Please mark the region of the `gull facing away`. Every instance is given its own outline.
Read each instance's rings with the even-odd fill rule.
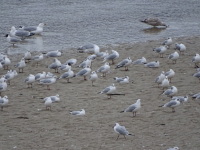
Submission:
[[[74,77],[81,76],[85,77],[84,78],[84,80],[87,80],[86,77],[91,71],[91,68],[88,66],[87,66],[74,75]]]
[[[118,135],[116,140],[118,140],[119,136],[122,135],[123,135],[126,140],[126,137],[124,136],[128,135],[135,136],[131,134],[130,134],[125,127],[126,126],[122,126],[118,124],[120,123],[115,123],[114,130]]]
[[[132,112],[133,113],[133,117],[135,117],[137,112],[141,107],[141,101],[139,98],[136,102],[136,103],[133,104],[126,108],[125,110],[121,111],[121,113],[124,112]]]
[[[47,97],[44,103],[44,104],[46,108],[46,110],[51,110],[52,101],[50,97]]]
[[[182,53],[183,55],[186,50],[186,46],[185,45],[181,43],[179,44],[180,43],[175,43],[175,48],[174,49],[179,51],[180,53],[181,54]]]
[[[158,68],[160,65],[159,61],[153,61],[151,62],[150,62],[146,64],[145,63],[145,67],[152,68]]]
[[[176,62],[179,57],[178,51],[177,53],[176,51],[168,56],[168,59],[172,60],[175,65],[176,63]]]
[[[24,56],[25,62],[29,62],[31,60],[32,56],[30,51],[28,51],[24,53]]]
[[[48,53],[44,56],[49,57],[59,57],[63,54],[58,50],[53,51],[47,52]]]
[[[103,75],[101,76],[106,77],[106,75],[110,70],[110,66],[108,62],[107,62],[96,70],[98,71],[96,72],[99,72],[103,74]]]
[[[9,67],[11,63],[10,57],[9,59],[7,55],[6,55],[4,56],[3,57],[1,61],[2,67],[3,65],[4,70],[8,70]]]
[[[167,76],[165,76],[165,77],[162,81],[160,85],[163,89],[164,91],[164,89],[169,87],[169,83],[170,83]]]
[[[27,83],[28,87],[29,89],[29,87],[32,88],[32,85],[35,81],[35,76],[33,74],[29,74],[29,75],[25,80],[24,82]]]
[[[125,67],[125,71],[128,71],[128,67],[131,65],[132,61],[130,57],[127,57],[127,58],[118,63],[115,69],[123,67]]]
[[[70,83],[69,80],[69,79],[74,77],[74,73],[71,69],[70,67],[68,70],[68,71],[62,74],[59,79],[67,79],[67,82]]]
[[[156,83],[158,84],[158,88],[159,86],[165,78],[165,72],[163,70],[160,75],[156,77],[155,82]]]
[[[8,34],[6,34],[5,37],[7,37],[7,41],[11,44],[13,45],[14,48],[14,45],[21,42],[22,40],[16,37],[12,37]]]
[[[54,77],[46,78],[40,80],[39,83],[40,84],[47,85],[47,90],[50,90],[50,85],[55,83],[57,78],[55,75]]]
[[[111,94],[113,94],[116,90],[116,86],[115,88],[114,82],[113,84],[107,87],[100,92],[98,93],[101,94],[105,94],[110,97],[107,97],[110,99],[111,98]]]
[[[168,38],[167,39],[163,41],[162,45],[164,45],[168,46],[169,49],[170,47],[173,43],[172,38],[170,37]]]
[[[126,77],[116,77],[112,78],[116,81],[115,82],[121,83],[119,84],[124,84],[129,83],[129,76],[124,76]]]
[[[82,52],[90,54],[96,54],[100,52],[100,49],[98,45],[94,44],[88,44],[84,45],[78,48],[77,50],[80,52]]]
[[[158,47],[157,47],[152,50],[154,51],[160,55],[160,58],[163,58],[163,54],[167,51],[167,46],[166,45]]]
[[[92,83],[92,87],[93,86],[95,85],[93,83],[98,79],[98,75],[97,75],[96,71],[92,71],[90,75],[89,79]]]
[[[14,66],[19,69],[19,73],[23,73],[23,70],[26,66],[25,59],[23,58],[19,61],[21,62],[19,62]]]
[[[170,88],[165,91],[164,91],[162,95],[167,95],[165,96],[171,97],[175,95],[178,91],[178,90],[175,86],[171,86]]]
[[[20,39],[25,39],[25,38],[33,35],[35,34],[28,32],[30,31],[26,31],[22,29],[16,30],[17,29],[13,26],[12,26],[10,31],[10,35],[12,36],[16,36],[22,38]]]
[[[147,18],[143,20],[140,20],[140,22],[150,25],[154,27],[157,27],[162,26],[167,28],[168,26],[159,19],[157,18]]]
[[[37,26],[31,26],[27,27],[23,26],[20,26],[20,28],[26,31],[28,31],[35,34],[41,34],[43,32],[43,28],[45,24],[43,23],[41,23]]]
[[[171,80],[175,75],[175,73],[173,69],[171,69],[165,73],[165,76],[167,76],[171,84]]]
[[[179,99],[174,99],[176,100],[172,100],[163,105],[162,107],[167,107],[172,108],[172,112],[175,112],[175,107],[179,106],[180,105],[180,101],[177,100]]]
[[[43,60],[44,58],[43,54],[39,54],[39,55],[34,56],[33,55],[32,60],[37,63],[37,67],[39,63],[39,62]]]
[[[92,59],[88,58],[87,58],[79,64],[80,69],[81,68],[85,68],[87,66],[91,67],[92,63]]]
[[[197,52],[195,56],[193,56],[192,61],[195,65],[195,67],[198,67],[199,69],[198,65],[200,61],[200,56]]]
[[[134,65],[140,64],[144,64],[148,62],[147,61],[145,57],[143,57],[141,58],[136,60],[132,62]]]
[[[117,51],[113,50],[112,51],[111,49],[112,53],[105,57],[103,62],[108,61],[112,61],[112,64],[114,64],[114,60],[118,58],[119,58],[119,53]]]
[[[86,110],[82,109],[79,111],[71,111],[70,114],[80,116],[81,115],[85,115],[85,111]]]
[[[3,111],[4,106],[6,106],[7,105],[9,101],[7,96],[3,96],[5,97],[0,97],[0,101],[1,111]]]
[[[50,69],[54,69],[56,74],[57,72],[58,74],[58,69],[61,65],[60,59],[59,61],[57,58],[54,58],[53,63],[52,63],[47,67]]]

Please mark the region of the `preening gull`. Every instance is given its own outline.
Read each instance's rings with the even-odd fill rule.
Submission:
[[[7,37],[7,41],[13,45],[14,47],[14,44],[21,42],[22,40],[16,37],[12,37],[8,34],[6,34],[5,37]]]
[[[181,43],[179,44],[180,43],[175,43],[175,50],[179,50],[180,54],[183,53],[183,55],[186,50],[186,46],[185,45]]]
[[[5,78],[4,80],[0,82],[0,96],[2,92],[7,90],[7,83]]]
[[[141,58],[136,60],[132,62],[134,65],[141,64],[145,64],[147,61],[145,57],[143,57]]]
[[[60,70],[63,71],[67,71],[72,68],[71,67],[71,66],[67,64],[61,64],[61,66],[57,68]]]
[[[167,76],[171,84],[171,80],[175,75],[175,73],[173,69],[171,69],[165,73],[165,76]]]
[[[162,81],[160,85],[163,89],[163,90],[168,87],[169,87],[169,83],[170,83],[167,76],[165,76],[165,77]]]
[[[167,46],[166,45],[158,47],[157,47],[152,50],[159,54],[161,58],[163,58],[163,54],[167,51]]]
[[[79,52],[82,52],[90,54],[96,54],[100,52],[100,49],[98,45],[94,44],[87,44],[83,46],[82,46],[77,49]]]
[[[141,20],[139,21],[146,24],[156,27],[162,26],[167,27],[169,27],[159,19],[157,18],[147,18],[143,20]]]
[[[69,79],[74,77],[74,73],[71,69],[70,67],[68,70],[68,71],[62,74],[59,79],[67,79],[68,84],[69,83]]]
[[[23,73],[23,70],[26,66],[25,59],[23,58],[19,61],[21,62],[19,62],[14,66],[19,69],[19,73]]]
[[[153,61],[151,62],[150,62],[146,64],[145,63],[145,67],[154,68],[158,68],[160,65],[159,61]]]
[[[7,96],[3,96],[5,97],[0,97],[0,101],[1,111],[3,111],[3,107],[7,105],[9,101]]]
[[[126,140],[126,137],[124,136],[128,135],[132,135],[133,137],[133,135],[129,133],[125,127],[126,126],[122,126],[118,124],[120,123],[115,123],[114,130],[118,135],[116,140],[118,140],[119,136],[122,135],[123,135]]]
[[[86,79],[87,81],[86,76],[91,72],[91,68],[88,66],[86,66],[86,67],[82,69],[77,73],[73,76],[75,77],[79,76],[83,76],[85,81]]]
[[[175,65],[176,63],[176,62],[179,57],[178,51],[177,53],[175,50],[175,52],[169,55],[168,58],[169,59],[171,59]]]
[[[71,66],[73,66],[77,63],[77,59],[72,58],[72,59],[67,60],[64,64],[66,65],[67,64]]]
[[[12,36],[16,36],[22,38],[20,39],[25,39],[27,37],[34,35],[34,33],[30,33],[29,31],[26,31],[22,29],[16,30],[17,29],[13,26],[12,26],[10,31],[10,35]]]
[[[47,52],[48,53],[44,56],[49,57],[59,57],[63,54],[58,50],[53,51]]]
[[[111,94],[113,94],[116,90],[116,86],[115,88],[114,82],[113,84],[107,87],[100,92],[99,93],[101,94],[105,94],[109,96],[108,98],[111,98]]]
[[[168,46],[169,49],[170,47],[173,43],[172,38],[170,37],[168,38],[167,39],[163,41],[162,45],[164,45]]]
[[[86,110],[82,109],[79,111],[71,111],[70,114],[75,115],[79,115],[77,116],[84,115],[85,115],[85,111]]]
[[[111,49],[112,53],[105,57],[103,62],[108,61],[112,61],[112,64],[114,64],[114,60],[118,58],[119,58],[119,53],[117,51],[113,50],[112,51]]]
[[[94,86],[93,82],[94,83],[98,78],[98,76],[96,72],[97,71],[92,71],[90,75],[89,80],[92,81],[92,86]]]
[[[113,78],[115,82],[117,82],[121,84],[124,84],[129,83],[129,76],[124,76],[126,77],[115,77]]]
[[[50,90],[50,85],[55,83],[57,78],[55,75],[54,77],[46,78],[40,80],[39,83],[40,84],[47,85],[47,90]]]
[[[172,100],[163,105],[162,107],[167,107],[172,108],[172,112],[175,112],[175,107],[179,106],[180,105],[180,101],[177,100],[179,99],[174,99],[176,100]]]
[[[106,75],[110,70],[110,66],[108,62],[105,63],[105,64],[97,69],[97,72],[99,72],[103,74],[103,75],[101,76],[106,77]]]
[[[162,95],[167,95],[165,96],[171,97],[175,95],[178,91],[178,90],[175,86],[171,86],[170,88],[165,91],[164,91]]]
[[[136,102],[136,103],[133,104],[126,108],[125,110],[121,111],[121,113],[124,112],[132,112],[133,113],[133,117],[135,117],[137,112],[141,107],[141,101],[139,98]]]
[[[59,61],[57,58],[54,58],[53,63],[52,63],[47,67],[50,69],[54,69],[56,74],[57,72],[58,74],[58,69],[61,65],[60,59]]]
[[[43,28],[45,24],[43,23],[41,23],[37,26],[31,26],[29,27],[21,26],[21,30],[22,29],[26,31],[28,31],[35,34],[41,34],[43,32]]]
[[[35,76],[33,74],[29,74],[29,75],[24,81],[26,84],[27,82],[28,88],[30,88],[28,87],[32,88],[32,85],[35,81]]]
[[[123,67],[125,67],[125,71],[129,71],[128,70],[129,65],[131,65],[132,61],[130,57],[127,57],[127,58],[118,63],[115,69]]]

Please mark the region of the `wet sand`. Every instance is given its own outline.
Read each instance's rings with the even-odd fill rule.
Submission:
[[[200,120],[199,116],[200,112],[200,107],[198,101],[193,100],[189,96],[189,101],[177,107],[174,114],[170,108],[163,108],[158,106],[165,104],[170,98],[163,96],[158,96],[163,92],[162,88],[158,88],[155,79],[162,71],[168,71],[170,68],[174,70],[176,74],[170,85],[175,85],[178,89],[177,96],[184,96],[193,93],[199,92],[199,80],[191,75],[195,72],[194,64],[191,61],[193,56],[199,52],[200,42],[200,37],[183,37],[179,38],[173,38],[173,44],[169,50],[164,54],[164,58],[160,58],[152,49],[160,45],[163,40],[155,41],[149,41],[142,43],[137,43],[117,45],[108,45],[102,48],[101,51],[116,49],[121,56],[115,61],[117,63],[129,56],[134,60],[145,56],[148,62],[156,60],[160,60],[160,68],[155,69],[147,68],[142,65],[132,65],[127,72],[124,68],[114,69],[115,65],[111,65],[111,71],[105,78],[98,74],[100,78],[95,82],[93,87],[90,80],[84,81],[82,77],[78,77],[70,79],[71,83],[67,83],[64,79],[59,80],[54,84],[50,86],[52,90],[47,90],[45,86],[34,83],[33,88],[27,88],[27,86],[23,81],[30,73],[35,74],[44,71],[55,72],[46,67],[53,61],[53,58],[47,58],[40,62],[38,68],[34,62],[27,63],[27,67],[24,69],[24,73],[19,73],[17,77],[11,81],[11,85],[8,86],[8,90],[2,93],[2,96],[7,95],[9,99],[9,105],[1,112],[0,144],[1,150],[13,149],[68,150],[87,150],[100,149],[104,150],[108,149],[147,150],[164,150],[170,147],[178,146],[182,150],[198,150],[200,146],[199,142],[200,132]],[[108,100],[106,95],[96,94],[114,82],[113,77],[120,77],[128,75],[130,78],[131,83],[122,85],[115,83],[117,89],[116,93],[126,94],[114,96]],[[89,55],[84,53],[79,53],[74,49],[67,49],[62,56],[57,58],[63,63],[70,58],[77,58],[77,65]],[[176,64],[166,58],[174,51],[174,44],[176,42],[185,44],[187,48],[185,55],[181,55]],[[112,128],[116,122],[126,127],[129,132],[136,136],[128,136],[125,140],[122,135],[116,142],[117,135]],[[136,117],[132,117],[132,113],[119,113],[124,109],[131,104],[135,103],[137,99],[141,99],[142,106]],[[53,103],[51,111],[46,110],[42,99],[43,97],[60,94],[61,101],[57,103]],[[10,56],[12,63],[9,69],[15,69],[14,65],[22,58],[22,54]],[[72,116],[68,113],[73,110],[79,110],[86,109],[86,116]],[[91,70],[95,70],[103,64],[102,60],[94,60]],[[72,67],[75,73],[81,69],[77,67]],[[7,70],[1,70],[0,75],[6,74]],[[39,52],[35,52],[31,55],[39,54]],[[60,76],[62,72],[54,74]]]

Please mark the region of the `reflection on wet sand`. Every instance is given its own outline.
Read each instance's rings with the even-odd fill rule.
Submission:
[[[146,28],[142,30],[143,32],[149,34],[153,34],[158,33],[166,29],[167,28],[163,28],[159,27],[160,28],[156,27],[149,27],[151,28]]]

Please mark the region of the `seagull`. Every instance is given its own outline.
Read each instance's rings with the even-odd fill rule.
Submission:
[[[176,99],[182,103],[185,102],[187,102],[189,97],[187,95],[185,96],[176,96],[172,97],[172,100],[175,100]]]
[[[93,54],[91,55],[90,55],[86,58],[91,60],[94,61],[96,59],[97,55]]]
[[[72,68],[71,67],[71,66],[67,64],[61,64],[61,66],[57,68],[60,70],[63,71],[67,71]]]
[[[0,101],[1,111],[3,111],[3,107],[7,105],[9,101],[7,96],[3,96],[5,97],[0,97]]]
[[[127,57],[127,58],[118,63],[115,69],[123,67],[125,67],[125,71],[128,71],[128,66],[131,65],[132,61],[130,57]]]
[[[179,44],[180,43],[175,43],[175,50],[179,50],[181,55],[181,53],[185,54],[184,53],[186,50],[186,46],[185,45],[181,43]]]
[[[90,54],[96,54],[100,52],[100,49],[98,45],[94,44],[88,44],[84,45],[78,48],[77,50],[80,52],[82,52]]]
[[[165,72],[163,70],[160,75],[156,77],[155,82],[156,83],[158,84],[159,87],[159,83],[160,85],[165,78]]]
[[[194,77],[198,78],[200,83],[200,71],[195,73],[194,72],[193,77]]]
[[[7,41],[13,45],[13,48],[15,44],[21,42],[22,40],[16,37],[12,37],[8,34],[6,34],[5,37],[7,37]]]
[[[19,74],[17,72],[16,70],[10,70],[7,72],[8,73],[4,75],[5,78],[8,83],[8,85],[10,85],[10,81]]]
[[[2,58],[1,62],[2,66],[3,66],[4,70],[8,70],[9,65],[10,67],[11,62],[10,58],[6,57],[8,56],[6,55]]]
[[[46,78],[40,80],[39,83],[40,84],[47,85],[47,90],[50,90],[50,85],[55,83],[57,78],[55,75],[54,77]]]
[[[175,112],[175,107],[179,106],[180,104],[180,100],[179,102],[176,98],[175,100],[172,100],[163,105],[162,107],[167,107],[172,108],[172,112]]]
[[[23,81],[26,83],[27,83],[29,89],[29,84],[31,89],[32,87],[33,82],[35,82],[35,76],[33,74],[29,74],[29,76]]]
[[[19,61],[21,62],[19,62],[14,66],[19,69],[19,73],[23,73],[23,70],[26,66],[25,59],[23,58]]]
[[[114,77],[113,79],[117,82],[121,84],[124,84],[129,83],[129,76],[124,76],[126,77]]]
[[[67,64],[71,66],[73,66],[77,63],[77,59],[72,58],[72,59],[67,60],[64,64],[66,65]]]
[[[114,82],[113,84],[107,87],[100,92],[98,93],[103,94],[105,94],[110,97],[107,98],[111,98],[111,94],[115,93],[113,92],[116,91],[116,86],[115,88]]]
[[[92,59],[88,58],[86,59],[79,64],[80,69],[81,68],[85,68],[87,66],[91,67],[92,61]]]
[[[29,62],[31,59],[32,58],[31,53],[32,52],[28,51],[24,53],[24,56],[25,62]]]
[[[147,61],[145,57],[143,57],[141,58],[136,60],[132,62],[134,65],[141,64],[145,64]]]
[[[22,38],[20,39],[25,39],[25,38],[33,35],[35,34],[28,32],[30,31],[26,31],[22,29],[16,30],[17,29],[13,26],[12,26],[10,31],[10,35],[12,36],[16,36]]]
[[[35,80],[38,81],[45,78],[46,76],[46,72],[41,72],[43,73],[37,73],[35,76]]]
[[[87,80],[86,77],[91,71],[91,68],[88,66],[84,68],[74,75],[74,77],[81,76],[85,77],[84,78],[84,80]]]
[[[58,50],[54,50],[56,51],[51,51],[46,54],[45,56],[48,57],[59,57],[63,54]]]
[[[37,63],[37,65],[38,67],[38,63],[44,59],[44,58],[43,54],[39,54],[39,55],[34,56],[33,55],[32,60]]]
[[[29,26],[31,27],[20,26],[20,29],[22,29],[26,31],[28,31],[35,34],[41,34],[43,32],[43,28],[45,24],[43,23],[41,23],[37,26]]]
[[[60,99],[59,94],[54,95],[56,96],[52,96],[46,97],[42,100],[45,101],[49,99],[47,98],[50,98],[52,102],[56,102],[60,101]]]
[[[5,78],[4,80],[0,82],[0,96],[2,92],[7,90],[7,83]]]
[[[85,115],[85,111],[86,110],[82,109],[79,111],[71,111],[70,114],[80,116],[81,115]]]
[[[165,76],[167,76],[171,84],[171,80],[175,75],[175,73],[173,69],[171,69],[165,73]]]
[[[153,61],[148,63],[147,64],[146,62],[145,67],[154,68],[158,68],[160,65],[159,61]]]
[[[110,66],[108,62],[105,63],[105,64],[97,69],[97,72],[99,72],[103,74],[103,75],[101,76],[106,77],[106,75],[110,70]]]
[[[140,20],[140,22],[150,25],[154,27],[163,26],[167,28],[168,27],[165,23],[161,22],[161,20],[157,18],[147,18],[143,20]]]
[[[68,70],[68,71],[62,74],[59,79],[67,79],[68,84],[69,83],[69,79],[74,77],[74,73],[71,69],[70,67]]]
[[[97,56],[98,57],[102,59],[103,59],[107,56],[109,55],[108,50],[104,51],[106,52],[100,52],[96,54]]]
[[[168,38],[167,39],[163,41],[162,45],[164,45],[168,46],[169,49],[171,44],[172,45],[173,42],[171,37],[170,37]]]
[[[168,150],[179,150],[179,148],[178,147],[175,147],[167,149]]]
[[[112,64],[114,64],[114,60],[118,58],[119,58],[119,53],[117,51],[113,50],[112,51],[111,49],[112,53],[105,57],[103,62],[108,61],[112,61]]]
[[[54,58],[53,63],[52,63],[47,67],[50,69],[54,69],[56,74],[57,72],[58,74],[58,69],[61,65],[60,59],[59,61],[57,58]]]
[[[46,110],[51,110],[52,101],[50,97],[49,97],[47,98],[46,99],[44,103],[46,108]]]
[[[198,65],[200,61],[200,56],[197,52],[195,56],[193,56],[192,61],[194,64],[195,62],[195,67],[198,67]]]
[[[175,86],[171,86],[170,88],[165,91],[164,91],[162,95],[167,95],[165,96],[171,97],[175,95],[178,91],[178,90]]]
[[[89,80],[92,81],[92,86],[94,86],[93,82],[94,83],[98,78],[98,76],[96,72],[97,71],[92,71],[90,75]]]
[[[135,117],[137,112],[141,107],[141,102],[140,101],[142,100],[138,99],[136,102],[136,103],[133,104],[126,108],[125,110],[121,111],[121,113],[124,112],[132,112],[133,113],[133,117]]]
[[[193,100],[194,98],[197,99],[200,97],[200,91],[199,93],[193,94],[192,96]]]
[[[175,50],[175,52],[169,55],[168,58],[169,59],[171,59],[175,65],[176,63],[176,62],[179,57],[178,51],[177,53]]]
[[[166,45],[158,47],[157,47],[152,50],[159,54],[161,58],[163,58],[163,54],[167,51],[167,46]]]
[[[128,135],[132,135],[133,137],[133,135],[129,133],[125,127],[126,126],[122,126],[118,124],[120,123],[115,123],[114,130],[118,135],[118,136],[116,140],[118,140],[119,136],[119,135],[123,135],[126,140],[126,137],[124,136]]]

